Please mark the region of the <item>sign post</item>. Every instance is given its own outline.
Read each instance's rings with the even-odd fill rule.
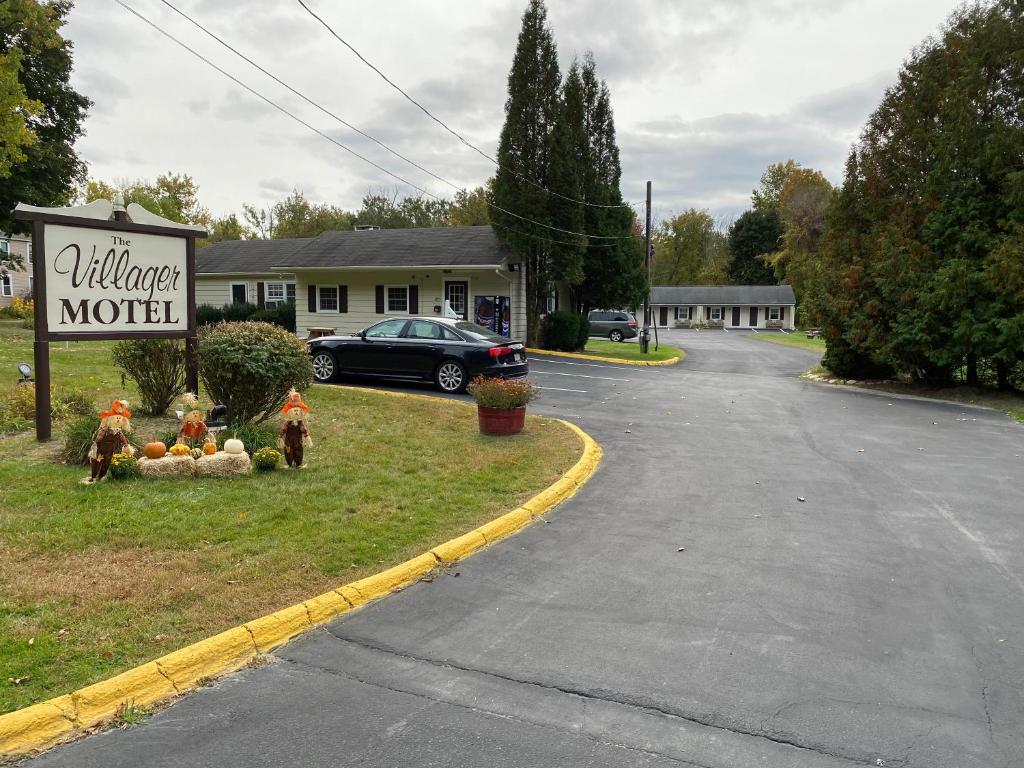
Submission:
[[[197,347],[195,304],[195,239],[208,235],[204,229],[167,220],[133,203],[126,210],[118,197],[113,203],[102,199],[80,207],[44,208],[19,204],[13,213],[16,219],[33,222],[33,261],[36,391],[35,411],[37,440],[45,441],[51,438],[49,341],[111,340],[157,338],[185,339],[186,350],[187,389],[198,390]]]

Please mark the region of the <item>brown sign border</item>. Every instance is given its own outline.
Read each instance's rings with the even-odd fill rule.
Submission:
[[[34,345],[34,359],[36,386],[36,434],[38,442],[49,440],[51,436],[49,341],[90,341],[167,338],[172,339],[183,338],[186,342],[186,388],[195,393],[198,389],[196,306],[195,301],[195,238],[208,236],[206,230],[199,228],[181,228],[137,223],[128,221],[124,212],[115,212],[115,220],[103,220],[46,211],[24,211],[14,210],[14,219],[33,222],[33,287],[35,332]],[[44,229],[47,224],[174,237],[186,240],[187,328],[183,331],[98,332],[51,332],[48,326],[45,300],[46,280],[46,261]]]

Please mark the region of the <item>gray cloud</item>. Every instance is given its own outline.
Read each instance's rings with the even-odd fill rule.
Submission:
[[[926,36],[958,0],[717,0],[547,0],[564,72],[573,56],[593,49],[600,75],[610,82],[623,164],[623,193],[628,200],[642,199],[644,179],[654,179],[656,208],[666,214],[693,205],[731,214],[744,209],[765,165],[792,157],[838,181],[848,146],[896,73],[904,52]],[[115,5],[84,1],[74,7],[66,33],[75,45],[75,84],[96,101],[79,148],[97,178],[151,177],[170,169],[195,175],[205,204],[218,213],[240,210],[242,201],[279,199],[297,187],[320,200],[354,209],[367,191],[392,190],[399,183],[325,141],[214,73]],[[471,141],[493,155],[502,123],[508,72],[526,0],[454,0],[435,6],[399,0],[384,4],[358,0],[344,6],[312,0],[313,7],[404,88]],[[476,186],[494,174],[494,166],[438,127],[371,73],[291,0],[172,0],[264,66],[340,115],[460,186]],[[454,191],[342,127],[254,72],[154,0],[129,0],[148,16],[325,132],[416,184],[446,197]]]

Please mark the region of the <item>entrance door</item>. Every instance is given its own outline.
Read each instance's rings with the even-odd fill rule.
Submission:
[[[247,285],[244,283],[235,283],[231,285],[232,303],[246,303],[247,299]]]
[[[660,307],[660,320],[659,325],[668,327],[668,307],[664,307]]]
[[[741,307],[732,307],[732,326],[735,327],[740,325],[741,321]]]
[[[453,310],[464,320],[468,319],[468,289],[469,285],[468,281],[446,281],[444,284],[444,298],[448,300]]]
[[[749,325],[752,327],[756,327],[758,324],[758,307],[753,306],[749,308]]]

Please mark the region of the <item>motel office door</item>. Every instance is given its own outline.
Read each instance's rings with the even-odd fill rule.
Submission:
[[[664,307],[660,307],[660,319],[659,326],[668,327],[668,307]]]
[[[736,327],[741,325],[741,307],[732,307],[732,326]]]
[[[758,323],[758,307],[753,306],[749,308],[749,325],[752,327],[756,327]]]
[[[468,320],[468,289],[469,285],[468,281],[445,281],[444,286],[444,298],[448,300],[453,311],[455,312],[464,320]]]

